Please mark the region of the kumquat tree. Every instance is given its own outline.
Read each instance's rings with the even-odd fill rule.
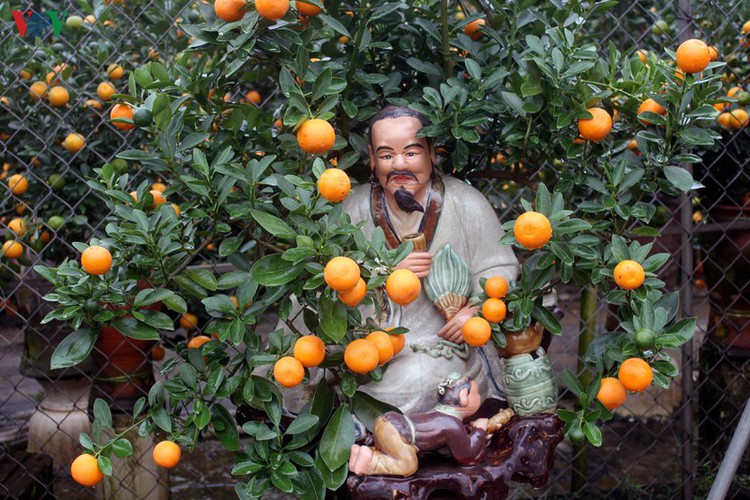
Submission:
[[[382,379],[390,360],[411,347],[408,329],[380,322],[373,310],[406,308],[424,290],[416,274],[396,267],[415,247],[410,241],[390,249],[380,228],[368,238],[341,205],[354,185],[368,182],[368,121],[385,105],[405,106],[424,114],[431,123],[419,132],[435,143],[440,172],[480,185],[489,178],[508,180],[510,190],[492,201],[496,210],[508,210],[512,192],[521,192],[521,216],[501,222],[505,232],[497,247],[512,247],[522,263],[517,280],[489,277],[474,300],[480,310],[462,329],[462,339],[471,346],[505,346],[507,332],[521,332],[538,323],[554,336],[563,333],[561,321],[543,301],[564,283],[582,289],[579,367],[559,374],[576,401],[557,411],[568,437],[581,449],[602,444],[601,425],[621,403],[652,385],[668,388],[679,370],[669,353],[693,337],[697,320],[680,315],[678,292],[668,292],[658,274],[670,256],[642,240],[661,237],[653,222],[656,201],[701,187],[682,165],[701,162],[693,148],[710,146],[722,136],[714,129],[721,97],[723,62],[707,40],[695,39],[647,54],[634,47],[602,45],[583,28],[618,2],[385,1],[376,4],[360,1],[219,0],[197,4],[201,15],[179,24],[191,43],[173,63],[151,61],[132,69],[118,87],[111,122],[125,134],[147,138],[143,146],[119,153],[127,168],[93,164],[86,181],[112,212],[95,236],[73,243],[81,257],[35,269],[55,287],[45,298],[58,306],[43,321],[70,321],[74,330],[53,354],[53,368],[74,366],[86,358],[107,328],[150,349],[158,343],[170,352],[148,394],[119,409],[133,417],[129,428],[113,430],[109,402],[95,401],[93,433],[80,436],[85,452],[73,463],[73,478],[89,486],[112,474],[113,462],[134,453],[125,431],[136,429],[141,437],[156,436],[155,463],[170,468],[202,439],[214,435],[235,458],[236,492],[240,498],[259,498],[270,486],[306,498],[321,498],[344,484],[359,422],[370,430],[376,416],[392,408],[359,389]],[[595,336],[595,308],[600,300],[617,313],[617,326]],[[268,335],[258,331],[269,316],[279,323]]]

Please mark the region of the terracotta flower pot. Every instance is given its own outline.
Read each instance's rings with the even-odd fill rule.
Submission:
[[[101,329],[99,338],[96,343],[92,355],[94,366],[91,405],[96,398],[104,398],[115,412],[126,413],[132,413],[135,402],[142,396],[146,396],[154,381],[153,369],[150,353],[155,341],[138,340],[127,337],[111,326],[107,326]]]

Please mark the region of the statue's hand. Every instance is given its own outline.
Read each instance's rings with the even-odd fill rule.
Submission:
[[[489,418],[479,418],[469,423],[472,427],[481,429],[485,431],[487,431],[489,422]]]
[[[438,333],[438,336],[454,343],[461,344],[464,342],[461,330],[465,322],[475,314],[478,309],[478,307],[466,305],[455,314],[441,329]]]
[[[412,252],[402,261],[396,265],[395,269],[408,269],[415,273],[420,279],[428,276],[432,261],[432,255],[428,252]]]

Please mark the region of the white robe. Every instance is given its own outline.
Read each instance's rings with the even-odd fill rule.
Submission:
[[[477,381],[484,397],[504,398],[500,384],[500,367],[498,354],[491,340],[483,349],[469,348],[468,359],[433,357],[423,352],[415,352],[410,346],[435,346],[442,339],[436,334],[445,324],[445,319],[427,297],[423,286],[422,291],[416,300],[401,310],[399,326],[409,328],[404,349],[387,364],[383,380],[360,387],[361,390],[380,400],[397,407],[407,414],[428,410],[436,404],[438,384],[451,372],[470,375]],[[509,282],[517,277],[519,265],[511,247],[498,245],[498,241],[504,232],[493,208],[479,191],[455,178],[444,176],[442,180],[445,188],[441,213],[433,239],[428,249],[433,256],[447,243],[468,264],[472,274],[473,287],[472,296],[481,293],[479,279],[483,277],[502,276]],[[365,221],[362,230],[368,238],[376,227],[371,211],[371,185],[364,184],[356,187],[343,202],[343,207],[355,223]]]

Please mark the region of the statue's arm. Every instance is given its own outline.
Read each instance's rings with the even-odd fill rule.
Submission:
[[[470,260],[469,264],[472,272],[473,282],[473,294],[480,293],[479,279],[494,276],[501,276],[510,282],[516,279],[519,271],[519,263],[510,245],[500,245],[499,240],[504,234],[501,223],[494,209],[483,195],[475,189],[467,204],[467,235]]]

